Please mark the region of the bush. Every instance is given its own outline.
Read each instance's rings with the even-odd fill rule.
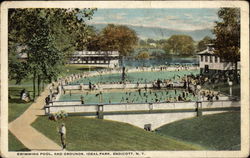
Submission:
[[[56,112],[58,113],[53,113],[49,114],[49,119],[55,121],[62,119],[68,118],[67,117],[68,115],[66,111],[62,110],[60,111]]]

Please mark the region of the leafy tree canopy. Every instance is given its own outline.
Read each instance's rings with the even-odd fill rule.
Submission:
[[[35,84],[37,79],[38,95],[39,93],[41,80],[45,81],[46,80],[51,82],[53,79],[57,79],[61,69],[71,53],[76,49],[81,49],[84,47],[88,33],[88,28],[84,21],[91,19],[95,9],[59,9],[55,8],[47,9],[37,8],[35,9],[9,9],[9,18],[8,22],[9,30],[8,38],[9,50],[9,73],[10,79],[16,79],[18,84],[27,76],[32,74],[33,78],[33,96],[35,99]],[[27,54],[27,59],[23,61],[18,60],[18,55],[22,53]],[[21,51],[17,50],[22,47]],[[16,76],[20,76],[17,80]]]
[[[172,35],[166,42],[163,48],[167,53],[172,53],[176,55],[193,55],[194,51],[195,53],[194,41],[191,36],[185,35]]]
[[[215,22],[215,26],[213,30],[213,34],[214,33],[216,37],[214,41],[215,52],[222,58],[229,61],[235,62],[239,61],[240,57],[240,9],[238,8],[221,8],[218,12],[218,16],[220,20]]]
[[[9,18],[8,22],[9,30],[9,42],[9,68],[10,78],[12,79],[16,78],[13,76],[21,76],[25,77],[24,70],[14,71],[12,70],[14,69],[18,70],[15,65],[20,61],[17,59],[18,49],[20,47],[25,47],[22,51],[28,54],[29,60],[26,64],[31,65],[37,61],[30,55],[36,55],[38,59],[42,56],[48,57],[44,53],[50,54],[49,53],[48,49],[52,49],[58,51],[61,57],[59,62],[66,62],[67,56],[73,52],[77,48],[83,47],[84,43],[85,36],[88,28],[84,22],[92,17],[95,9],[62,9],[53,8],[49,9],[9,9]],[[24,62],[18,64],[20,67],[20,70],[23,67],[27,68],[27,66],[20,66],[24,64]],[[40,42],[37,45],[33,42]],[[52,53],[48,56],[52,58]],[[55,67],[48,67],[52,69]],[[52,63],[49,60],[48,63]]]
[[[138,43],[138,38],[135,31],[131,29],[126,26],[120,25],[109,24],[98,34],[94,35],[88,45],[88,50],[94,50],[113,51],[119,51],[120,55],[123,56],[128,56],[132,52],[134,48]]]
[[[197,49],[197,51],[202,51],[206,49],[207,48],[207,44],[211,44],[212,42],[212,38],[208,36],[205,36],[202,40],[198,42]]]
[[[150,56],[148,52],[144,51],[142,52],[140,52],[137,56],[136,58],[139,59],[148,59]]]
[[[153,39],[149,38],[147,39],[147,43],[155,43],[157,42]]]

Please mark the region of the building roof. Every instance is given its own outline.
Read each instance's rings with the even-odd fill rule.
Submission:
[[[212,48],[213,44],[207,44],[207,48],[206,49],[202,51],[197,53],[197,55],[215,55],[214,50],[213,46]]]
[[[119,52],[117,51],[78,51],[74,52],[73,56],[76,57],[91,56],[119,56]]]
[[[214,51],[210,51],[206,49],[207,50],[204,50],[200,52],[197,53],[197,55],[214,55],[215,54]]]
[[[213,44],[206,44],[207,48],[206,49],[202,51],[197,53],[197,55],[215,55],[213,46],[215,45]]]

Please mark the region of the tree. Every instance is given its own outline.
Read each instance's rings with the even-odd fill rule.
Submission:
[[[164,46],[163,49],[168,53],[170,52],[176,55],[183,55],[187,56],[189,55],[193,55],[193,54],[195,50],[194,43],[194,39],[193,41],[192,37],[185,35],[172,35],[167,41]]]
[[[94,36],[93,41],[89,46],[89,50],[94,50],[113,51],[119,51],[121,57],[122,56],[128,56],[132,52],[134,48],[138,43],[138,38],[135,31],[131,29],[126,26],[120,25],[116,25],[110,24],[106,26],[98,35]]]
[[[139,53],[136,57],[137,59],[141,59],[143,61],[140,61],[144,64],[142,65],[145,66],[145,61],[147,61],[143,59],[147,59],[150,58],[149,52],[145,51],[143,51]]]
[[[35,84],[37,81],[38,93],[39,95],[40,91],[40,86],[41,80],[45,80],[50,81],[55,80],[58,76],[61,69],[64,63],[68,60],[68,56],[77,48],[81,47],[85,43],[79,39],[80,36],[81,40],[86,31],[86,26],[84,22],[84,18],[90,19],[93,14],[94,10],[90,9],[85,9],[81,10],[77,9],[9,9],[9,49],[12,52],[9,58],[9,63],[10,70],[14,69],[18,71],[9,72],[11,77],[23,74],[23,69],[16,69],[15,63],[13,64],[15,57],[19,53],[17,50],[20,46],[24,47],[21,53],[26,53],[28,58],[25,63],[27,68],[25,72],[29,72],[28,75],[32,75],[33,81],[33,96],[35,99],[36,93],[36,88]],[[15,60],[19,62],[18,65],[24,64],[17,60]]]
[[[148,38],[147,41],[148,44],[152,43],[156,43],[156,41],[154,39]]]
[[[163,49],[166,43],[167,43],[167,39],[161,39],[156,41],[157,45],[157,46],[159,49]]]
[[[17,44],[10,42],[9,41],[8,54],[8,65],[9,63],[8,74],[9,74],[8,76],[9,80],[15,80],[16,82],[16,84],[20,84],[22,80],[28,76],[28,70],[27,72],[28,66],[27,62],[24,61],[19,59],[18,55],[17,55],[16,51],[21,51],[21,46],[19,50],[16,50]]]
[[[240,59],[240,9],[238,8],[221,8],[218,12],[218,16],[220,20],[221,21],[216,21],[215,24],[216,24],[213,30],[213,34],[214,33],[216,37],[213,42],[214,42],[215,53],[219,55],[218,56],[227,61],[233,62],[235,65],[235,78],[238,83],[237,70],[237,63]]]
[[[148,59],[150,56],[148,52],[144,51],[142,52],[140,52],[137,56],[136,58],[141,59]]]
[[[208,36],[205,36],[202,40],[198,42],[197,49],[197,51],[202,51],[206,49],[207,48],[207,44],[211,44],[212,42],[212,38]]]
[[[90,27],[89,30],[90,34],[89,32],[89,37],[88,41],[86,45],[86,49],[92,51],[97,51],[102,50],[101,46],[101,42],[100,42],[102,39],[101,35],[100,35],[94,27]]]
[[[147,44],[147,42],[145,40],[141,39],[139,41],[139,45],[142,46],[146,46]]]
[[[49,26],[46,21],[46,19],[41,19],[40,22],[40,28],[38,28],[36,34],[35,33],[33,37],[27,44],[27,50],[26,50],[29,55],[27,63],[29,63],[31,71],[33,72],[33,79],[34,85],[37,77],[38,96],[40,93],[40,87],[41,81],[42,79],[46,80],[50,82],[54,79],[56,79],[59,74],[60,70],[60,69],[64,63],[64,57],[63,52],[62,52],[57,48],[56,47],[55,40],[53,36],[48,28]]]

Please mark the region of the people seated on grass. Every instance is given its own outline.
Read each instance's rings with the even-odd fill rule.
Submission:
[[[27,89],[23,89],[20,93],[20,99],[26,102],[29,102],[30,100],[30,96],[28,91],[25,90]]]

